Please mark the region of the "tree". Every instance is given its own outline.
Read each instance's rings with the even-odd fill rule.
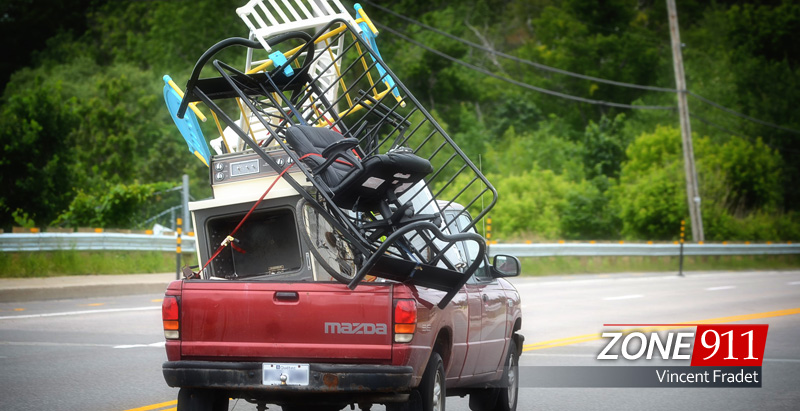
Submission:
[[[583,159],[584,167],[589,178],[593,178],[597,176],[605,176],[615,180],[619,175],[621,165],[626,160],[625,149],[629,143],[623,131],[624,115],[620,114],[612,119],[603,116],[598,124],[591,120],[585,131],[583,137],[584,154]]]
[[[562,176],[557,175],[551,171],[535,168],[530,170],[526,170],[517,175],[513,175],[498,179],[496,175],[489,175],[490,180],[494,181],[499,194],[498,202],[491,214],[495,237],[506,240],[521,237],[545,240],[554,240],[562,237],[560,222],[565,204],[564,199],[570,188],[570,183]]]
[[[32,57],[46,48],[47,43],[52,37],[68,33],[79,34],[86,30],[86,12],[92,8],[97,7],[102,4],[102,0],[4,0],[0,5],[0,36],[3,40],[5,48],[4,56],[0,66],[0,93],[3,90],[12,73],[28,65],[33,61]]]
[[[130,185],[122,184],[108,185],[96,193],[89,193],[79,190],[66,211],[58,217],[57,224],[73,227],[87,226],[92,227],[119,228],[142,228],[142,224],[148,216],[148,211],[161,211],[152,209],[153,204],[161,192],[171,188],[169,183],[140,184],[136,182]]]
[[[560,229],[564,238],[569,239],[589,240],[598,239],[614,239],[619,237],[622,225],[618,211],[612,208],[611,197],[608,191],[613,182],[606,177],[601,175],[591,180],[572,185],[565,198],[565,204],[562,212]]]
[[[62,94],[60,85],[56,84],[49,88],[33,87],[13,95],[2,107],[0,118],[0,143],[3,153],[0,163],[0,179],[3,189],[0,194],[0,226],[8,227],[15,223],[10,213],[20,209],[38,224],[47,224],[54,219],[59,211],[68,205],[72,195],[70,182],[74,176],[75,151],[69,133],[64,131],[74,128],[80,119],[75,111],[76,101]],[[35,82],[41,84],[40,79]]]
[[[750,240],[763,238],[764,232],[773,235],[772,239],[778,239],[779,226],[787,224],[780,205],[782,160],[776,152],[767,148],[759,139],[754,143],[734,136],[721,145],[707,137],[698,138],[694,138],[705,232],[710,240]],[[686,217],[688,211],[686,206],[680,137],[678,129],[658,126],[654,132],[640,135],[627,149],[628,160],[622,167],[619,186],[614,189],[614,200],[623,222],[623,234],[632,238],[667,240],[677,238],[680,221]],[[758,220],[762,233],[755,233],[745,227]]]

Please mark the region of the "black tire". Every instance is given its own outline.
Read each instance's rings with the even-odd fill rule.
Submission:
[[[446,393],[445,375],[443,361],[439,353],[434,351],[431,355],[419,386],[417,389],[421,397],[421,411],[445,411]]]
[[[209,390],[181,388],[178,395],[177,411],[228,411],[228,396]]]
[[[504,372],[501,382],[502,384],[499,390],[495,411],[516,411],[517,406],[519,382],[519,356],[515,340],[512,338],[505,361]]]
[[[341,232],[333,228],[332,217],[325,211],[321,209],[315,204],[308,202],[305,198],[301,198],[296,205],[296,222],[303,242],[311,252],[319,266],[338,281],[347,284],[357,275],[356,254],[350,244]]]

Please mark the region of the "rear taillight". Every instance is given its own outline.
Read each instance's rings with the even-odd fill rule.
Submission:
[[[179,321],[180,318],[178,297],[173,296],[167,296],[163,299],[162,306],[162,316],[165,339],[179,339],[180,335],[179,330],[180,330]]]
[[[416,329],[417,313],[416,301],[409,299],[401,299],[395,301],[394,318],[394,341],[398,343],[406,343],[410,342]]]

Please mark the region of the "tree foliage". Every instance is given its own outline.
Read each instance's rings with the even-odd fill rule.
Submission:
[[[614,85],[534,67],[524,60],[603,79],[674,89],[674,80],[666,8],[662,3],[630,0],[586,1],[529,0],[525,1],[471,0],[462,2],[394,0],[379,5],[492,50],[518,57],[517,61],[464,44],[363,3],[371,18],[453,58],[448,60],[382,30],[378,41],[385,61],[499,189],[500,199],[492,214],[495,238],[669,240],[678,237],[680,220],[688,220],[680,138],[675,111],[633,110],[574,101],[512,85],[503,78],[586,99],[642,106],[675,106],[675,94]],[[47,9],[37,0],[10,0],[0,7],[0,31],[13,47],[0,67],[3,94],[0,100],[0,181],[0,226],[38,224],[135,226],[164,186],[176,185],[182,173],[190,174],[195,198],[207,195],[207,169],[189,154],[164,107],[161,95],[163,73],[185,81],[196,59],[210,46],[223,38],[248,35],[229,0],[51,1]],[[800,28],[800,4],[792,0],[708,2],[689,0],[678,3],[697,166],[706,236],[710,240],[800,240],[800,163],[794,160],[800,150],[800,50],[794,44]],[[743,114],[739,116],[710,105],[698,95]],[[242,63],[244,53],[235,50],[223,58]],[[217,133],[211,124],[203,124],[208,137]],[[460,61],[479,67],[479,71],[463,66]]]
[[[0,142],[3,154],[0,160],[0,179],[3,189],[0,193],[0,210],[6,223],[11,219],[11,212],[21,209],[36,221],[52,221],[71,199],[70,187],[75,176],[74,146],[68,131],[79,123],[75,99],[64,96],[57,83],[51,90],[34,86],[10,97],[0,111]]]
[[[79,191],[70,204],[66,211],[59,216],[57,222],[66,225],[76,227],[140,228],[142,223],[148,215],[148,211],[153,211],[150,206],[151,202],[170,187],[170,183],[139,184],[135,182],[130,185],[122,184],[108,185],[101,194],[92,194]]]
[[[780,205],[782,190],[780,175],[782,159],[759,140],[754,143],[735,137],[722,145],[713,143],[708,137],[694,138],[700,191],[702,196],[702,212],[704,228],[708,238],[718,240],[746,240],[754,238],[767,239],[762,233],[750,238],[745,235],[755,235],[749,230],[733,227],[740,224],[746,225],[756,219],[762,224],[771,215],[777,215],[773,222],[776,226],[769,233],[777,235],[777,224],[785,224]],[[676,128],[659,126],[653,133],[641,135],[629,146],[627,152],[628,160],[622,168],[619,184],[615,192],[615,200],[620,209],[623,225],[623,233],[630,238],[645,238],[669,240],[678,238],[680,223],[688,213],[684,180],[683,155],[680,149],[680,133]]]

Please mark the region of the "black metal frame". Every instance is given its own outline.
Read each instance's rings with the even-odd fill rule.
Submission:
[[[467,199],[464,209],[472,208],[486,194],[492,195],[488,205],[477,212],[466,229],[472,227],[487,214],[497,200],[497,192],[471,161],[369,46],[346,21],[336,19],[320,30],[313,37],[303,32],[286,33],[267,40],[271,47],[296,38],[306,43],[286,63],[267,72],[246,74],[219,60],[212,62],[220,77],[199,79],[200,72],[216,53],[231,46],[242,46],[257,49],[262,48],[258,42],[241,38],[223,40],[210,48],[198,61],[187,84],[186,92],[178,113],[182,118],[190,102],[202,101],[277,173],[283,170],[214,100],[240,98],[270,133],[265,145],[275,142],[285,151],[303,174],[319,190],[313,195],[287,173],[283,178],[306,200],[321,205],[316,196],[329,205],[334,204],[321,179],[310,171],[281,137],[287,127],[295,121],[302,124],[324,123],[346,136],[358,137],[361,150],[368,154],[375,154],[393,147],[415,145],[413,152],[438,165],[433,174],[424,179],[425,189],[431,191],[432,197],[424,206],[432,204],[437,208],[436,199],[455,184],[459,177],[467,175],[470,180],[447,204],[458,201],[476,181],[480,193]],[[456,241],[474,241],[479,244],[481,258],[485,252],[485,243],[480,235],[464,232],[444,235],[436,225],[429,222],[416,222],[399,228],[380,243],[371,242],[359,224],[360,220],[345,210],[328,206],[334,225],[366,260],[355,277],[348,285],[352,289],[373,269],[380,271],[379,276],[445,290],[448,295],[439,303],[442,307],[450,300],[482,262],[483,258],[477,259],[463,272],[459,272],[443,255]],[[321,76],[314,78],[310,72],[316,57],[326,53],[333,57],[331,46],[348,33],[352,39],[326,67],[315,67],[324,73],[340,63],[335,82],[326,85]],[[436,251],[434,258],[426,261],[417,253],[396,252],[398,243],[409,243],[409,236],[420,236],[428,247]],[[379,63],[394,81],[394,86],[405,96],[396,101],[381,78],[375,80],[370,76]],[[394,265],[410,272],[390,272],[385,269],[387,259],[408,262]],[[343,91],[332,102],[325,97],[332,88],[341,86]],[[287,78],[282,69],[293,64],[297,66],[293,75]],[[330,36],[323,46],[317,44],[322,35]],[[342,113],[336,108],[346,103],[350,107]],[[434,242],[434,237],[445,244],[441,249]],[[445,227],[452,226],[452,220],[443,222]],[[382,94],[377,91],[382,85],[387,88]],[[421,116],[422,120],[415,125],[414,119]],[[381,131],[387,126],[391,128],[388,133]],[[357,57],[348,57],[353,49]],[[373,61],[367,65],[368,54]],[[446,268],[436,266],[442,262]],[[430,130],[426,136],[421,132]],[[416,274],[421,269],[425,274]]]

